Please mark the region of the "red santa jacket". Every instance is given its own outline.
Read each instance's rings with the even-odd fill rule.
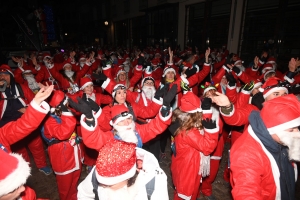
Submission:
[[[10,152],[10,145],[15,143],[20,140],[24,138],[37,128],[39,126],[50,109],[49,105],[45,102],[42,103],[41,106],[36,104],[33,100],[29,105],[25,113],[18,120],[10,122],[5,125],[1,128],[0,129],[0,143],[3,146]]]
[[[62,75],[56,68],[54,64],[49,70],[55,80],[58,81],[59,85],[61,89],[62,90],[67,91],[71,86],[69,80]],[[72,81],[78,85],[79,85],[79,81],[86,73],[89,70],[90,66],[86,65],[84,65],[83,69],[76,72],[76,76],[75,80]]]
[[[82,115],[81,118],[81,130],[84,144],[88,147],[96,150],[99,151],[104,144],[108,141],[115,138],[111,130],[107,131],[103,131],[101,130],[99,125],[98,124],[97,119],[101,114],[102,116],[102,110],[100,109],[95,115],[94,117],[96,118],[94,127],[87,126],[87,125],[84,121],[86,116]],[[156,118],[152,120],[148,123],[143,125],[135,124],[137,133],[141,136],[142,143],[145,143],[156,137],[156,136],[160,134],[170,125],[172,113],[171,113],[166,117],[162,117],[160,113],[160,111]]]
[[[198,176],[200,168],[200,151],[205,155],[211,154],[215,149],[218,142],[219,131],[219,127],[213,129],[209,129],[199,130],[195,128],[192,129],[187,132],[183,131],[177,134],[174,139],[176,148],[176,157],[172,155],[171,169],[173,182],[176,188],[178,194],[184,195],[188,197],[192,196],[194,188],[196,177]],[[204,131],[203,136],[199,131]],[[186,173],[181,173],[184,171]]]
[[[76,134],[75,130],[76,126],[76,119],[71,112],[63,112],[60,118],[62,123],[58,123],[54,117],[48,116],[45,122],[44,127],[44,134],[46,138],[50,139],[54,138],[61,141],[61,142],[48,146],[48,152],[52,167],[56,175],[63,175],[68,174],[80,169],[80,162],[83,158],[81,150],[79,144],[75,144],[75,135],[72,135],[73,133]]]
[[[279,180],[279,176],[274,178],[272,171],[272,166],[270,160],[265,151],[261,143],[253,131],[252,128],[248,128],[240,137],[235,143],[232,147],[230,153],[230,161],[231,175],[232,195],[234,199],[238,200],[242,200],[247,199],[251,197],[251,199],[261,199],[272,200],[276,199],[276,185],[274,180],[277,179]]]

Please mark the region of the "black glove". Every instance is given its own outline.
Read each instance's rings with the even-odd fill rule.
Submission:
[[[231,69],[237,74],[239,74],[241,70],[237,67],[235,66]]]
[[[178,118],[176,120],[169,125],[168,129],[172,135],[173,137],[174,135],[174,134],[176,131],[180,126],[180,122]]]
[[[100,107],[96,102],[89,98],[88,98],[86,102],[87,102],[90,107],[93,111],[98,112],[100,108]]]
[[[290,93],[297,94],[299,94],[300,92],[300,84],[295,84],[297,85],[293,85],[290,90]]]
[[[111,62],[108,60],[102,60],[101,62],[103,70],[104,69],[108,66],[106,65],[111,65]]]
[[[202,120],[202,124],[205,129],[212,129],[216,128],[216,121],[214,121],[211,119],[205,118],[207,119],[204,119]]]
[[[169,88],[169,85],[164,85],[164,86],[160,88],[157,90],[156,91],[154,98],[156,98],[157,100],[161,100],[159,99],[165,95],[163,94],[166,94]]]
[[[228,85],[231,87],[235,86],[236,82],[236,80],[232,74],[230,73],[226,73],[226,78],[228,82]]]
[[[144,65],[145,62],[145,58],[142,56],[141,55],[138,59],[138,65]]]
[[[61,110],[63,112],[69,112],[68,108],[62,103],[66,100],[64,99],[68,97],[65,97],[60,103],[58,106]]]
[[[195,67],[191,67],[193,68],[189,68],[185,71],[186,77],[187,78],[188,78],[193,75],[197,72],[197,68]]]
[[[167,107],[170,107],[170,104],[172,100],[173,100],[177,93],[177,86],[175,83],[168,92],[163,98],[163,105]]]
[[[202,110],[210,110],[212,102],[212,99],[210,98],[205,97],[202,102],[201,106]]]
[[[91,75],[96,79],[100,81],[106,81],[107,80],[107,76],[102,73],[98,74],[94,73]]]
[[[251,100],[251,104],[255,106],[260,110],[263,108],[263,104],[265,100],[263,96],[263,93],[259,92],[257,93],[253,96]]]
[[[161,111],[160,110],[162,117],[167,117],[169,114],[170,110],[170,106],[162,106]]]
[[[93,117],[92,110],[88,104],[81,99],[82,98],[77,97],[78,103],[76,103],[71,99],[69,97],[68,101],[71,107],[75,109],[76,111],[80,112],[86,116],[86,118],[92,119]]]

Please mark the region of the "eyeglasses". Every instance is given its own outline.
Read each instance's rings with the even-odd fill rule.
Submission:
[[[121,114],[119,114],[112,118],[113,123],[114,122],[120,117],[124,117],[128,116],[129,113],[126,111],[122,112]]]
[[[121,89],[122,90],[126,90],[126,87],[122,85],[119,86],[112,91],[114,92]]]

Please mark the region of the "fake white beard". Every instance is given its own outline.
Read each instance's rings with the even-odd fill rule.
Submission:
[[[137,144],[138,142],[137,135],[136,137],[135,130],[135,123],[133,122],[127,126],[125,126],[113,125],[114,129],[118,132],[116,134],[123,140],[121,141],[129,142]],[[130,130],[127,130],[127,128],[130,128]]]
[[[28,83],[28,87],[32,90],[40,89],[39,88],[38,83],[36,81],[33,75],[28,75],[24,76],[24,79],[26,79]]]
[[[143,85],[142,90],[144,93],[147,99],[148,99],[152,100],[155,94],[156,90],[154,86],[144,86]]]
[[[238,67],[241,71],[245,71],[245,67],[242,65],[236,65],[236,67]]]
[[[289,148],[288,153],[289,151],[289,159],[295,161],[300,161],[300,132],[294,132],[281,131],[281,132],[275,134],[279,137],[279,138],[283,145],[288,147]]]
[[[124,65],[124,71],[125,69],[126,73],[128,73],[130,69],[130,66],[127,64]]]
[[[66,76],[70,78],[74,75],[74,72],[72,71],[65,71],[67,70],[64,71]]]
[[[80,62],[80,68],[84,68],[83,67],[85,64],[85,62]]]

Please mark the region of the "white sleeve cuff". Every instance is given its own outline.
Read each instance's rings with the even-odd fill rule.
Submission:
[[[49,112],[50,108],[49,104],[48,103],[44,101],[39,105],[36,103],[34,99],[33,99],[30,104],[34,109],[42,113],[48,114],[47,113]]]
[[[169,115],[165,117],[164,118],[161,114],[161,111],[162,107],[159,111],[159,116],[162,121],[166,121],[170,119],[172,116],[172,108],[170,108]]]
[[[110,79],[108,77],[107,80],[103,82],[103,84],[101,86],[104,90],[108,85],[110,83]]]

